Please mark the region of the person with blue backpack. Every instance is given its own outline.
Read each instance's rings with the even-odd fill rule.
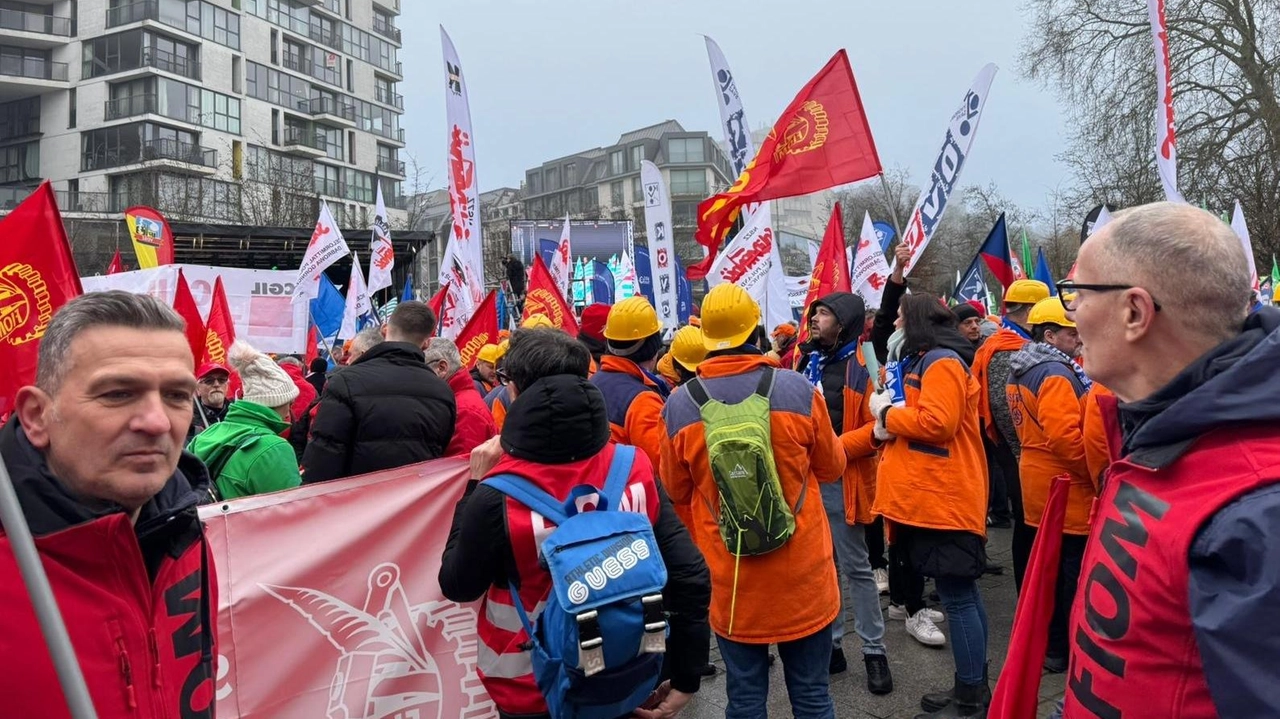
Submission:
[[[608,414],[601,391],[587,380],[591,360],[587,347],[557,329],[526,329],[513,334],[504,370],[514,397],[500,435],[471,452],[471,480],[456,508],[438,577],[443,596],[458,603],[484,599],[477,621],[479,676],[503,719],[614,719],[631,716],[665,719],[676,716],[699,688],[702,668],[708,665],[710,582],[707,566],[657,480],[645,452],[611,441]]]

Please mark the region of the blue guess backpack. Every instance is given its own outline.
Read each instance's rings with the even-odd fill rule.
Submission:
[[[648,515],[619,509],[635,455],[635,448],[618,444],[602,491],[586,484],[574,488],[563,503],[524,479],[510,474],[488,477],[484,483],[532,509],[557,526],[541,544],[541,563],[551,574],[552,588],[543,611],[532,624],[512,583],[514,603],[530,641],[534,675],[553,719],[616,719],[639,707],[657,686],[668,632],[661,593],[668,579]],[[578,512],[578,498],[598,493],[595,511]]]

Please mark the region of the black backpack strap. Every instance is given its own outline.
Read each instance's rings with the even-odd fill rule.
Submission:
[[[776,375],[773,367],[766,366],[762,368],[760,380],[754,393],[769,400],[773,388]]]
[[[699,407],[705,406],[710,401],[710,397],[702,383],[700,378],[695,377],[684,385],[691,397]]]

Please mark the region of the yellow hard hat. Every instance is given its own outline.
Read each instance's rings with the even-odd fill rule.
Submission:
[[[491,364],[496,364],[500,356],[500,351],[498,345],[494,344],[487,344],[480,349],[477,356],[478,361],[487,362]]]
[[[672,353],[668,352],[661,357],[656,363],[655,368],[659,375],[673,386],[679,383],[680,378],[673,365],[673,358]]]
[[[521,323],[521,329],[548,328],[555,328],[555,325],[547,315],[540,313],[536,313],[531,315]]]
[[[1004,303],[1009,304],[1035,304],[1051,296],[1048,286],[1044,283],[1036,280],[1022,279],[1011,284],[1004,296]]]
[[[734,348],[744,344],[756,330],[760,319],[760,310],[758,305],[744,289],[737,285],[726,282],[716,286],[705,296],[701,308],[702,329],[705,347],[710,351]]]
[[[661,328],[656,312],[644,296],[634,296],[613,305],[609,313],[604,330],[605,339],[620,342],[628,342],[642,340],[659,332]]]
[[[708,351],[706,346],[702,329],[691,325],[680,328],[674,335],[671,342],[670,353],[679,364],[689,371],[696,371],[697,366],[705,357]]]
[[[1077,325],[1067,317],[1062,300],[1054,296],[1035,303],[1029,314],[1027,322],[1033,326],[1049,323],[1073,329]]]
[[[503,358],[509,349],[509,339],[503,339],[497,346],[497,350],[495,359],[495,363]]]

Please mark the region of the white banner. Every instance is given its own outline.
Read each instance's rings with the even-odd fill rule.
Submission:
[[[148,269],[98,276],[80,278],[85,292],[120,290],[137,294],[148,294],[172,306],[177,285],[178,270],[182,270],[202,316],[208,317],[215,280],[221,276],[238,339],[244,340],[262,352],[305,353],[309,304],[292,302],[297,274],[293,271],[260,270],[179,264],[171,264]]]
[[[1234,206],[1231,226],[1240,240],[1247,260],[1253,290],[1256,298],[1259,293],[1260,287],[1259,279],[1256,268],[1256,263],[1248,229],[1241,205],[1237,199]]]
[[[641,181],[644,195],[646,228],[650,257],[653,289],[657,313],[666,334],[673,333],[679,324],[677,309],[677,294],[674,246],[672,234],[670,198],[660,170],[649,160],[641,160]]]
[[[1171,72],[1171,65],[1165,15],[1166,0],[1148,0],[1148,10],[1154,44],[1158,99],[1155,116],[1156,138],[1156,160],[1157,168],[1168,202],[1185,202],[1178,188],[1175,120]]]
[[[748,216],[742,229],[725,247],[708,272],[706,280],[710,288],[726,282],[740,286],[760,304],[764,305],[775,241],[770,224],[771,216],[766,204],[760,210]]]
[[[749,127],[745,121],[743,104],[739,95],[733,75],[719,46],[712,38],[704,36],[717,97],[731,167],[735,178],[742,173],[746,165],[754,157],[754,149]]]
[[[570,240],[570,221],[567,213],[556,251],[552,258],[548,271],[554,283],[567,303],[572,304],[573,300],[570,291],[570,287],[574,269],[572,265],[572,256]]]
[[[787,277],[786,290],[789,301],[789,306],[794,309],[803,309],[808,290],[811,283],[811,277]]]
[[[858,243],[849,250],[850,283],[855,293],[863,298],[868,309],[880,307],[884,287],[890,272],[885,256],[879,245],[879,241],[869,214],[865,212]]]
[[[359,319],[370,313],[372,308],[358,259],[358,254],[354,253],[351,273],[346,292],[346,301],[341,325],[338,335],[340,339],[351,339],[356,335],[359,329]]]
[[[440,271],[439,280],[442,286],[448,283],[449,300],[444,305],[446,310],[440,320],[439,335],[451,339],[459,333],[483,298],[485,285],[482,245],[482,229],[479,216],[478,188],[475,170],[475,151],[467,90],[458,55],[446,31],[441,27],[446,83],[445,92],[448,134],[447,157],[448,190],[452,217],[451,229]]]
[[[961,171],[969,155],[991,84],[998,69],[995,64],[987,64],[974,80],[961,105],[951,119],[939,154],[933,165],[929,186],[925,189],[915,205],[901,241],[911,249],[911,258],[905,271],[909,274],[913,270],[932,237],[944,213],[950,194],[957,185]]]
[[[338,260],[351,253],[326,201],[321,200],[320,213],[311,238],[295,280],[292,301],[300,304],[304,300],[314,299],[318,294],[320,274]]]
[[[379,181],[376,191],[376,202],[372,228],[371,251],[368,284],[368,291],[371,295],[382,289],[391,287],[393,283],[391,275],[394,267],[394,249],[390,236],[390,232],[381,184]]]

